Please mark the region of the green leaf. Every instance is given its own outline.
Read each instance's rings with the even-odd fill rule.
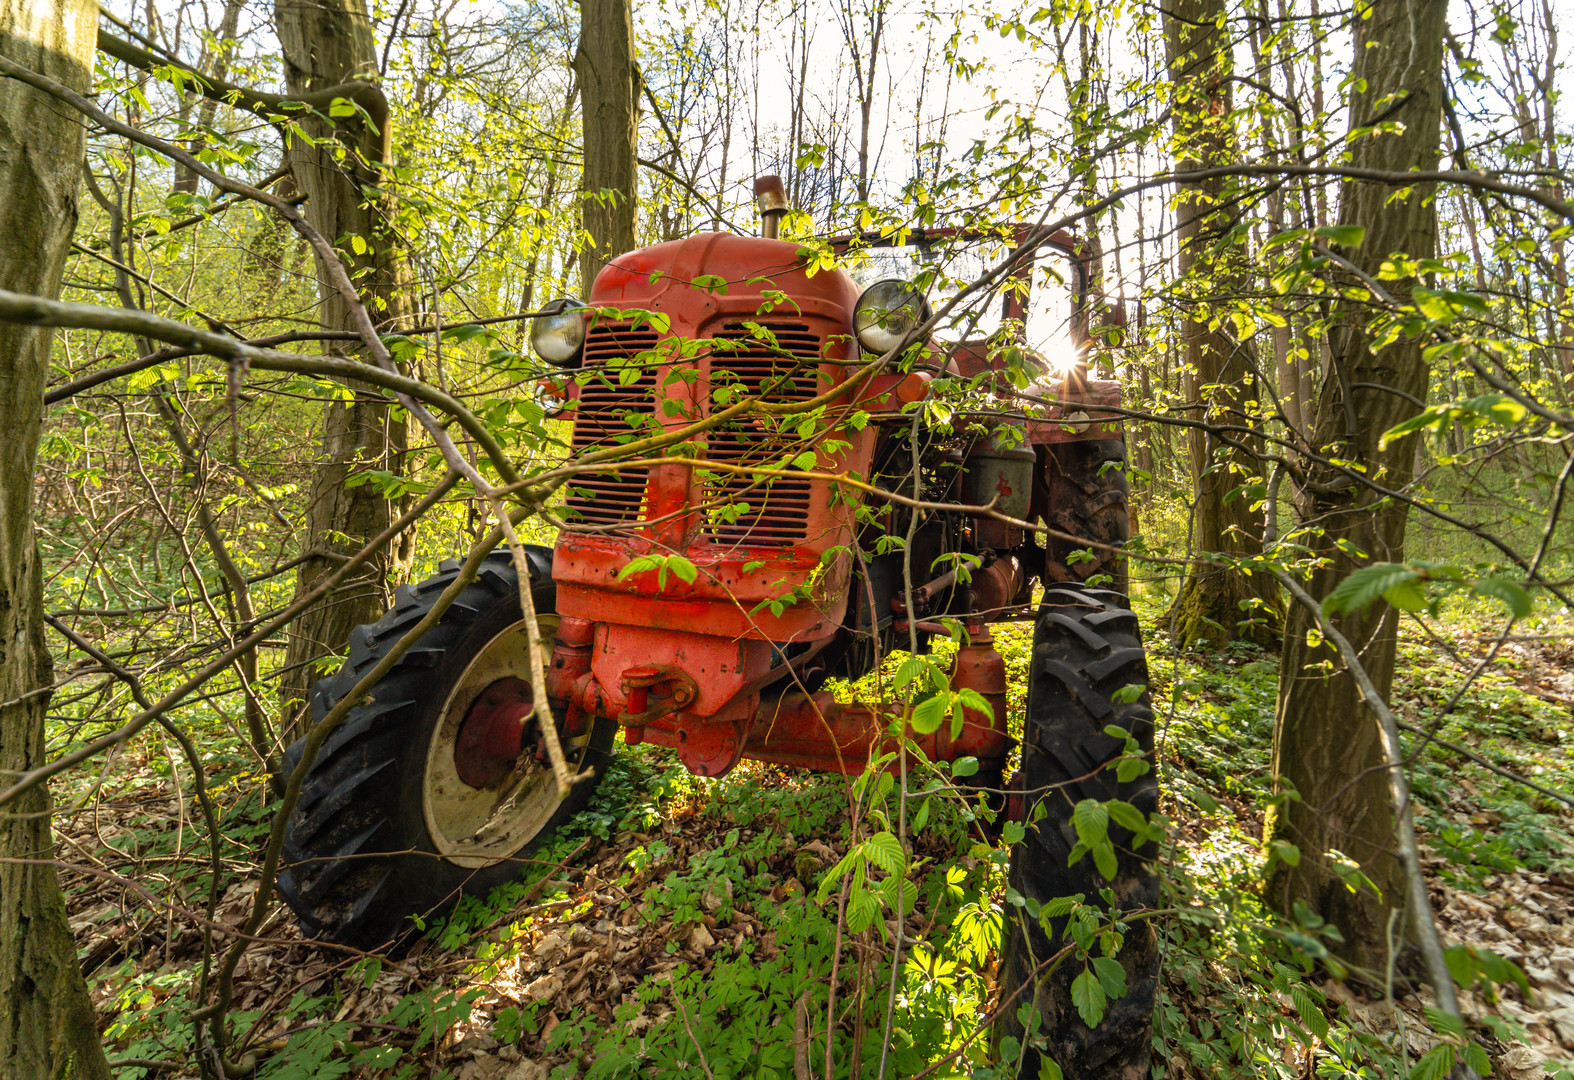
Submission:
[[[1302,985],[1296,984],[1291,987],[1291,997],[1302,1023],[1319,1039],[1326,1040],[1329,1032],[1329,1025],[1326,1017],[1311,993]]]
[[[1455,1062],[1454,1046],[1447,1044],[1442,1044],[1435,1047],[1418,1061],[1409,1074],[1408,1080],[1443,1080],[1451,1071]]]
[[[1464,1047],[1462,1056],[1465,1065],[1472,1069],[1478,1076],[1487,1077],[1491,1076],[1493,1071],[1490,1056],[1482,1046],[1475,1042],[1467,1042]]]
[[[1346,248],[1355,248],[1361,246],[1364,240],[1365,227],[1357,225],[1329,225],[1316,229],[1316,235],[1333,243]]]
[[[635,558],[619,570],[616,580],[621,581],[630,576],[655,569],[662,564],[664,556],[645,555]]]
[[[635,326],[646,324],[659,335],[664,335],[670,332],[671,324],[671,317],[665,313],[641,311],[632,312]]]
[[[1107,839],[1092,847],[1091,852],[1096,867],[1106,880],[1113,880],[1118,872],[1118,862],[1111,843]]]
[[[1111,699],[1117,703],[1128,704],[1136,702],[1147,689],[1146,684],[1125,684],[1110,695]],[[1125,737],[1126,733],[1122,732],[1118,737]]]
[[[1109,813],[1104,804],[1092,799],[1085,799],[1078,802],[1073,810],[1072,822],[1081,843],[1091,848],[1107,838]]]
[[[1506,605],[1516,618],[1525,618],[1531,614],[1533,603],[1531,596],[1525,588],[1515,582],[1499,578],[1487,578],[1476,582],[1472,587],[1472,591],[1480,595],[1499,600]]]
[[[690,560],[680,555],[667,556],[667,567],[679,578],[686,583],[693,584],[697,578],[697,568]]]
[[[897,875],[905,874],[906,862],[905,854],[898,838],[890,832],[884,831],[873,835],[863,842],[861,846],[865,856],[871,864],[890,874]]]
[[[1105,955],[1092,960],[1093,969],[1104,992],[1111,999],[1120,999],[1127,994],[1127,978],[1125,968],[1115,959]]]
[[[1106,1012],[1107,996],[1098,979],[1091,970],[1085,970],[1073,981],[1071,992],[1073,1003],[1084,1023],[1090,1028],[1097,1027]]]
[[[824,903],[832,892],[833,888],[858,861],[859,857],[859,849],[855,848],[849,851],[822,878],[817,891],[819,902]]]
[[[909,915],[916,905],[918,891],[916,883],[901,876],[893,875],[881,883],[880,894],[887,907],[896,911],[900,902],[900,913],[903,918]]]
[[[956,692],[956,696],[962,708],[980,713],[992,723],[994,719],[992,703],[979,691],[969,688],[963,688]]]
[[[1380,440],[1380,449],[1416,430],[1440,430],[1448,423],[1459,423],[1469,427],[1493,424],[1513,428],[1529,414],[1525,405],[1503,394],[1487,394],[1431,407],[1399,423],[1384,433]]]
[[[979,771],[979,763],[977,757],[963,757],[955,761],[952,766],[952,776],[958,778],[963,778],[974,775]]]
[[[860,886],[849,893],[847,909],[847,926],[852,933],[860,933],[870,927],[878,917],[880,912],[880,903],[877,897]]]
[[[949,702],[949,695],[937,693],[921,701],[914,707],[910,723],[915,732],[926,735],[937,731],[945,719]]]
[[[1473,986],[1476,980],[1478,968],[1474,951],[1467,946],[1452,946],[1444,950],[1445,963],[1455,982],[1462,988],[1468,989]]]
[[[1042,905],[1041,910],[1041,917],[1045,919],[1058,918],[1069,914],[1083,900],[1083,894],[1074,894],[1076,895],[1054,898]]]
[[[1506,984],[1511,983],[1518,986],[1523,993],[1529,994],[1528,979],[1521,967],[1512,961],[1486,948],[1476,948],[1474,952],[1482,973],[1491,981],[1498,984]]]
[[[1291,230],[1279,233],[1270,238],[1263,246],[1264,252],[1288,244],[1303,241],[1306,235],[1306,230]]]
[[[1127,756],[1120,759],[1116,766],[1117,779],[1119,783],[1127,783],[1150,771],[1149,763],[1138,756]]]
[[[1064,1080],[1062,1068],[1047,1056],[1041,1054],[1040,1061],[1038,1080]],[[1009,1057],[1003,1060],[1014,1060]]]
[[[1419,581],[1403,581],[1383,592],[1383,599],[1394,607],[1404,611],[1419,611],[1426,608],[1427,602],[1426,594]]]
[[[1112,800],[1105,804],[1110,820],[1134,833],[1140,834],[1146,831],[1147,821],[1142,812],[1127,802],[1119,800]]]
[[[1322,603],[1324,614],[1343,614],[1365,608],[1397,586],[1418,580],[1421,574],[1414,568],[1400,564],[1378,563],[1356,569],[1339,584]]]
[[[1454,1036],[1463,1040],[1466,1036],[1466,1029],[1463,1019],[1452,1015],[1432,1006],[1425,1006],[1423,1011],[1428,1021],[1436,1032]]]
[[[475,323],[465,323],[445,328],[442,335],[445,341],[450,341],[458,343],[466,343],[479,337],[486,337],[490,333],[486,327]]]
[[[1411,297],[1418,310],[1430,320],[1443,324],[1451,323],[1468,310],[1482,315],[1488,310],[1484,300],[1474,294],[1445,290],[1432,290],[1417,286],[1412,290]]]
[[[931,664],[927,657],[913,655],[909,655],[898,668],[894,680],[894,688],[899,691],[906,687],[915,680],[928,675]]]

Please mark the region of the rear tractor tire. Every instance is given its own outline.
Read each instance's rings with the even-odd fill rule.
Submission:
[[[1046,536],[1045,585],[1050,589],[1057,581],[1080,586],[1096,575],[1101,586],[1125,595],[1128,588],[1126,559],[1117,551],[1130,539],[1129,488],[1126,472],[1126,447],[1121,438],[1069,442],[1054,448],[1047,482],[1049,497],[1046,524],[1059,532],[1076,537],[1080,542],[1053,535]],[[1082,556],[1091,551],[1092,559]]]
[[[561,801],[531,709],[534,699],[517,573],[506,551],[492,554],[443,615],[326,738],[307,776],[287,826],[278,890],[309,936],[369,949],[386,944],[411,926],[410,915],[429,917],[446,911],[463,894],[479,894],[522,875],[520,861],[581,809],[591,796],[595,781],[580,782]],[[316,723],[424,616],[461,569],[450,559],[435,577],[398,590],[395,606],[374,625],[355,628],[344,668],[314,685],[311,702]],[[537,624],[548,664],[558,622],[549,550],[527,548]],[[571,769],[600,771],[610,754],[616,723],[604,718],[576,739],[562,739]],[[503,759],[485,735],[524,719],[518,757]],[[285,752],[284,773],[289,774],[301,760],[304,740]]]
[[[1013,890],[1041,905],[1078,894],[1099,912],[1100,926],[1121,912],[1134,913],[1157,906],[1160,884],[1148,860],[1154,853],[1153,842],[1133,850],[1133,834],[1110,820],[1108,832],[1115,854],[1115,878],[1106,879],[1088,853],[1069,866],[1068,859],[1079,840],[1071,812],[1081,800],[1124,800],[1149,817],[1157,807],[1153,718],[1146,689],[1134,701],[1122,703],[1117,692],[1130,685],[1147,686],[1148,676],[1136,618],[1123,594],[1088,587],[1050,586],[1038,613],[1032,654],[1021,766],[1028,823],[1037,804],[1047,811],[1013,850],[1008,879]],[[1013,1035],[1022,1049],[1018,1076],[1037,1079],[1043,1054],[1054,1060],[1068,1080],[1134,1080],[1147,1077],[1159,960],[1156,932],[1145,918],[1124,923],[1124,943],[1114,958],[1124,972],[1126,995],[1109,999],[1101,1023],[1090,1029],[1073,1003],[1072,982],[1103,955],[1101,944],[1091,943],[1085,960],[1073,946],[1055,966],[1033,978],[1036,970],[1073,940],[1066,934],[1068,918],[1031,919],[1022,908],[1007,905],[998,989],[1002,1002],[1020,989],[996,1036]],[[1126,741],[1106,733],[1107,726],[1131,733],[1149,770],[1122,783],[1115,762],[1126,755]],[[1025,1032],[1015,1014],[1024,1001],[1036,1005],[1040,1030]],[[1111,889],[1119,912],[1112,912],[1099,894]]]

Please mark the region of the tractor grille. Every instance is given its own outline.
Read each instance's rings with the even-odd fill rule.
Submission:
[[[754,338],[742,324],[729,324],[713,337],[738,342],[733,350],[717,344],[710,359],[713,400],[719,388],[735,388],[736,394],[711,406],[720,409],[743,396],[761,395],[772,403],[809,400],[820,392],[821,339],[802,324],[762,323],[776,336],[776,348]],[[699,495],[705,506],[703,537],[713,543],[758,546],[788,546],[807,538],[811,481],[786,478],[765,479],[742,472],[715,473],[701,482]],[[741,466],[778,467],[792,438],[778,433],[762,418],[755,418],[710,431],[706,436],[706,459]]]
[[[657,373],[653,358],[645,367],[606,368],[580,388],[579,405],[575,416],[572,445],[575,456],[618,445],[642,434],[652,415]],[[565,502],[578,524],[602,526],[629,524],[640,520],[645,503],[649,469],[628,467],[615,473],[587,473],[573,479]],[[597,368],[656,348],[659,336],[654,331],[617,324],[592,328],[584,347],[584,367]]]

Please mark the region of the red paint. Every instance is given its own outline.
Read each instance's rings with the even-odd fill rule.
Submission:
[[[489,788],[504,778],[523,749],[525,728],[534,710],[534,697],[529,683],[515,677],[507,677],[493,682],[472,705],[460,726],[455,743],[455,763],[458,776],[464,783],[476,788]]]
[[[588,528],[561,531],[552,562],[560,624],[546,689],[567,726],[582,732],[593,716],[618,717],[628,742],[671,746],[691,771],[718,776],[745,758],[853,773],[891,744],[898,706],[837,702],[827,693],[790,692],[783,654],[805,672],[847,618],[855,505],[863,497],[822,478],[783,476],[766,489],[754,475],[707,469],[708,463],[782,467],[763,419],[748,417],[658,453],[687,461],[585,475],[571,483],[565,511]],[[590,298],[591,306],[652,313],[670,324],[653,330],[630,318],[591,324],[584,352],[587,366],[616,373],[619,358],[648,355],[635,379],[588,380],[568,387],[577,402],[574,449],[581,456],[635,437],[677,431],[729,404],[714,394],[736,383],[749,395],[770,390],[769,400],[806,400],[842,383],[864,358],[851,333],[859,287],[838,270],[807,274],[792,243],[709,233],[628,253],[601,271]],[[949,724],[929,735],[909,734],[933,760],[976,756],[986,768],[998,767],[1007,755],[1005,667],[984,625],[1016,601],[1025,571],[1002,542],[998,559],[973,574],[974,611],[951,673],[953,687],[974,689],[990,702],[994,716],[968,710],[954,739]],[[891,372],[846,389],[831,408],[832,430],[815,443],[815,474],[869,473],[883,428],[906,424],[900,405],[923,399],[937,375]],[[1108,437],[1119,387],[1089,382],[1078,372],[1046,393],[1064,400],[1026,428],[1029,445]],[[692,582],[671,571],[623,572],[636,557],[681,554],[697,572]],[[966,374],[989,357],[965,349],[948,361],[949,375]],[[776,334],[776,349],[749,342],[743,323],[765,324]],[[1059,234],[1048,243],[1072,254],[1079,274],[1084,260],[1075,238]],[[481,728],[505,750],[506,724],[487,718]],[[740,344],[684,350],[684,342],[730,338]],[[840,422],[859,409],[871,417],[862,427]],[[1040,449],[1025,475],[1042,470],[1048,451]],[[1034,479],[1032,513],[1039,510],[1041,482]]]

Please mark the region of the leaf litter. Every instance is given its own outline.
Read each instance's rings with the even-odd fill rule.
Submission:
[[[486,908],[488,931],[443,942],[441,924],[395,958],[371,960],[305,940],[282,908],[270,917],[237,969],[235,1010],[246,1045],[283,1055],[314,1030],[332,1027],[341,1058],[372,1047],[394,1048],[419,1076],[449,1075],[459,1080],[536,1080],[580,1074],[591,1065],[595,1042],[566,1045],[553,1034],[567,1022],[604,1033],[616,1025],[633,1040],[673,1022],[678,1012],[677,975],[707,977],[720,959],[748,955],[756,964],[778,957],[781,904],[813,905],[814,882],[848,850],[846,800],[834,779],[810,780],[830,809],[803,835],[762,816],[732,814],[718,790],[698,785],[647,805],[643,829],[586,838],[542,891],[507,909]],[[189,806],[149,759],[125,752],[117,763],[118,783],[60,821],[59,859],[88,869],[63,871],[71,923],[114,1056],[156,1057],[189,1062],[189,1044],[177,1034],[202,946],[201,891],[191,886],[207,868],[208,853]],[[1423,831],[1432,898],[1445,944],[1491,949],[1524,969],[1530,992],[1513,985],[1464,989],[1460,999],[1473,1033],[1492,1052],[1495,1075],[1511,1080],[1557,1075],[1574,1060],[1574,854],[1563,850],[1551,870],[1511,866],[1471,880],[1449,880],[1450,860]],[[1243,791],[1210,782],[1204,761],[1173,749],[1168,778],[1212,789],[1216,815],[1175,803],[1173,873],[1202,873],[1204,850],[1232,846],[1244,858],[1260,838],[1260,812]],[[1394,1006],[1355,987],[1323,978],[1317,985],[1328,1014],[1419,1057],[1437,1041],[1425,1015],[1429,990],[1398,989]],[[1508,683],[1559,711],[1552,736],[1565,767],[1539,773],[1540,782],[1566,789],[1572,651],[1561,643],[1508,648]],[[214,921],[232,929],[244,923],[257,889],[256,864],[244,841],[257,841],[267,823],[239,783],[228,788],[227,819],[251,819],[250,830],[226,839],[226,884]],[[1221,955],[1210,959],[1201,984],[1167,972],[1165,999],[1200,1033],[1243,987]],[[1426,819],[1463,821],[1491,833],[1496,812],[1483,793],[1501,782],[1465,765]],[[770,852],[742,868],[764,891],[740,890],[733,876],[714,876],[694,895],[675,899],[667,877],[719,851],[749,847]],[[1279,1054],[1280,1075],[1310,1075],[1323,1047],[1287,1038]],[[802,776],[746,765],[747,783],[762,795],[805,786]],[[847,979],[887,944],[850,940],[839,992],[850,993]],[[1169,1076],[1230,1075],[1171,1049]],[[943,866],[972,860],[921,836],[915,854]],[[907,923],[912,939],[942,942],[933,921],[922,902]],[[1516,719],[1525,744],[1544,742],[1546,719],[1529,709]],[[1422,695],[1406,698],[1400,687],[1395,699],[1412,723],[1426,724]],[[1574,828],[1574,815],[1555,805],[1541,807],[1565,838]],[[150,1036],[127,1017],[160,1015],[167,1030]],[[1504,749],[1504,738],[1466,733],[1477,751]],[[1549,750],[1512,747],[1527,770]],[[1298,1002],[1283,993],[1274,998],[1285,1017],[1296,1017]],[[393,1076],[396,1070],[366,1063],[354,1075]],[[145,1071],[127,1066],[122,1080],[137,1080]],[[1480,643],[1460,638],[1462,654]],[[776,1022],[794,1024],[791,1009]]]

